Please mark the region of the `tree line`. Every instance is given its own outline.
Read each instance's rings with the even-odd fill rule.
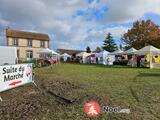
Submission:
[[[128,48],[135,47],[133,48],[138,49],[142,48],[147,45],[152,45],[158,48],[160,48],[160,26],[155,24],[154,22],[149,19],[150,20],[143,20],[134,22],[132,28],[127,31],[127,32],[122,35],[121,40],[121,41],[125,47],[125,49],[130,49]],[[114,39],[111,33],[107,33],[107,34],[104,41],[103,40],[103,45],[100,47],[98,47],[94,50],[97,52],[101,52],[99,51],[105,50],[111,52],[112,52],[118,49],[118,45],[116,44]],[[89,45],[86,49],[87,52],[91,52]],[[122,48],[122,45],[120,45],[119,48]]]

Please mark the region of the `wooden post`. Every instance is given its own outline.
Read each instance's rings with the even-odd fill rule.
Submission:
[[[0,100],[2,103],[3,100],[1,96],[0,95]]]

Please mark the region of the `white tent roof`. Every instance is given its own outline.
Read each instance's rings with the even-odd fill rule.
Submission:
[[[85,57],[91,55],[93,53],[82,52],[80,53],[79,53],[75,56],[80,57]]]
[[[153,53],[160,53],[160,49],[157,48],[153,46],[145,46],[145,47],[135,52],[137,54],[145,54],[150,52]]]
[[[63,56],[67,57],[71,57],[72,56],[66,53],[62,54],[61,56],[65,57]]]
[[[52,50],[52,54],[59,55],[58,53]]]
[[[110,55],[121,55],[122,52],[123,54],[123,51],[119,49],[109,54]]]
[[[48,48],[44,49],[38,53],[43,54],[54,54],[58,55],[58,53],[54,52],[56,51],[51,50]]]
[[[48,48],[44,49],[38,53],[47,54],[51,54],[52,52],[53,51]]]
[[[134,54],[137,50],[136,49],[132,47],[133,48],[129,48],[131,49],[125,51],[122,53],[120,54]]]
[[[96,54],[96,57],[102,57],[108,55],[109,53],[110,52],[104,50]]]

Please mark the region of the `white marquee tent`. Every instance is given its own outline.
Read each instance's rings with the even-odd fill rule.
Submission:
[[[115,51],[108,54],[109,58],[109,60],[110,62],[108,63],[112,64],[113,64],[113,63],[116,59],[116,57],[114,56],[118,55],[122,55],[120,54],[124,52],[123,51],[119,49]]]
[[[113,64],[113,62],[115,59],[113,56],[109,55],[110,52],[104,50],[102,51],[101,52],[96,54],[96,58],[98,58],[98,64],[111,65]]]
[[[56,52],[48,48],[44,49],[41,51],[39,53],[40,56],[43,56],[52,55],[50,56],[58,61],[59,59],[59,54]]]
[[[149,59],[150,68],[153,68],[154,67],[153,60],[152,62],[153,55],[160,54],[160,49],[157,48],[153,46],[145,46],[145,47],[135,52],[135,54],[141,55],[145,55],[149,53],[149,57],[150,61]],[[156,66],[155,65],[155,67],[156,67]],[[160,67],[160,66],[159,65],[159,67]]]
[[[109,53],[110,52],[104,50],[96,54],[96,57],[103,57],[103,58],[107,56]]]
[[[145,47],[135,52],[135,54],[143,55],[147,53],[160,53],[160,49],[157,48],[153,46],[145,46]]]
[[[75,56],[80,57],[82,58],[82,63],[87,63],[87,57],[93,53],[82,52],[80,53],[79,53]]]
[[[68,58],[72,58],[70,57],[72,56],[66,53],[65,53],[61,55],[60,54],[61,58],[63,58],[64,61],[67,61]]]
[[[132,48],[129,49],[121,53],[122,54],[130,55],[134,54],[137,50],[136,49],[132,47]]]
[[[113,52],[109,53],[109,55],[120,55],[124,52],[123,51],[119,49]]]
[[[130,59],[129,60],[127,56],[128,61],[127,65],[134,67],[137,66],[137,62],[136,58],[135,53],[137,50],[136,49],[132,47],[132,48],[129,49],[119,54],[124,55],[132,55],[132,58]]]

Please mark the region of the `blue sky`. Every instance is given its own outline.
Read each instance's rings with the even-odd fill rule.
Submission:
[[[156,23],[156,24],[160,25],[160,10],[159,6],[160,4],[160,0],[154,0],[154,2],[151,0],[136,0],[132,1],[128,0],[111,0],[60,0],[27,0],[0,0],[0,44],[5,46],[5,42],[4,31],[7,25],[8,26],[14,29],[30,31],[47,33],[50,37],[51,41],[50,43],[51,49],[63,48],[74,49],[85,49],[89,45],[93,50],[98,46],[102,46],[105,35],[109,32],[111,32],[117,44],[121,44],[120,38],[127,30],[131,28],[134,21],[139,20],[145,19],[150,19]]]

